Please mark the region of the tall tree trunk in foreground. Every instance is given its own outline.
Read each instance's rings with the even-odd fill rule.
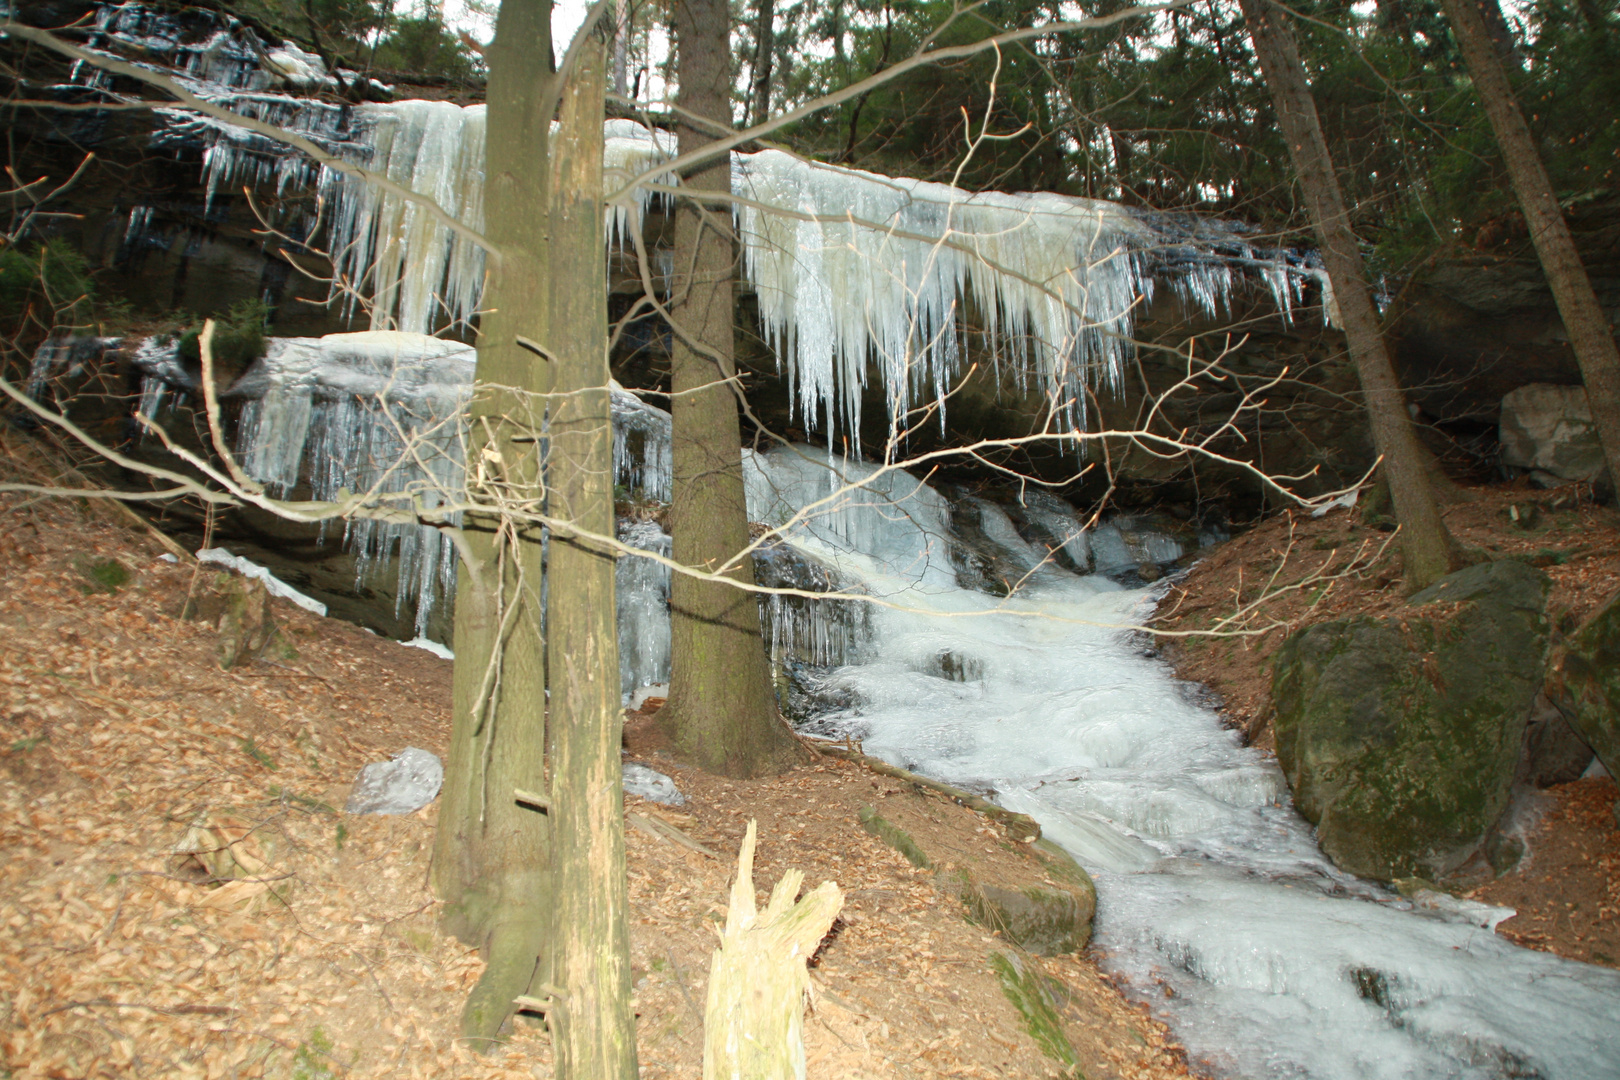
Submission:
[[[724,155],[683,179],[685,193],[676,212],[671,314],[677,325],[673,349],[673,492],[671,518],[674,560],[692,567],[718,568],[750,542],[741,464],[738,407],[732,380],[735,374],[733,333],[735,257],[731,207],[727,201],[700,202],[701,192],[730,193],[730,155]],[[679,755],[705,770],[740,777],[768,774],[789,766],[797,750],[777,716],[753,593],[676,574],[671,585],[671,694],[663,714]],[[725,0],[687,0],[674,8],[680,109],[730,126],[729,10]],[[678,130],[679,153],[688,155],[715,140],[712,132],[683,123]],[[752,583],[752,564],[746,559],[731,576]]]
[[[552,752],[550,797],[554,905],[550,938],[551,982],[562,994],[548,1008],[557,1076],[562,1079],[635,1080],[637,1072],[631,993],[620,745],[622,724],[617,648],[614,551],[553,525],[548,552],[547,620]],[[566,268],[551,277],[550,337],[555,372],[546,466],[548,509],[554,520],[600,536],[614,530],[612,434],[609,382],[602,193],[605,45],[601,31],[586,33],[563,89],[561,117],[551,156],[552,241]]]
[[[1567,226],[1543,162],[1505,72],[1500,55],[1477,0],[1444,0],[1444,5],[1477,92],[1485,108],[1498,141],[1533,242],[1582,373],[1591,410],[1613,481],[1620,482],[1620,355],[1608,320],[1598,301]]]
[[[1455,548],[1440,515],[1425,464],[1428,456],[1417,438],[1383,340],[1378,318],[1367,287],[1364,266],[1286,12],[1267,0],[1239,0],[1301,185],[1339,310],[1349,350],[1357,366],[1374,441],[1401,528],[1401,548],[1408,587],[1420,589],[1452,570]]]
[[[491,515],[465,522],[472,563],[461,565],[455,617],[452,738],[436,837],[433,877],[449,932],[482,949],[489,965],[465,1006],[462,1030],[472,1039],[493,1040],[532,978],[546,930],[548,877],[546,818],[514,801],[513,790],[543,786],[545,736],[545,678],[541,605],[542,547],[538,529],[514,529]],[[485,195],[486,235],[498,239],[501,256],[492,259],[478,346],[477,391],[470,412],[468,484],[475,497],[534,500],[539,492],[538,436],[542,406],[529,395],[489,389],[498,386],[541,392],[549,389],[549,374],[540,358],[517,344],[518,336],[544,341],[548,223],[546,188],[549,117],[542,115],[551,81],[550,0],[504,0],[490,54]]]

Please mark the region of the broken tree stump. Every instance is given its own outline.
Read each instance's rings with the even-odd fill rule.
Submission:
[[[804,875],[798,870],[787,870],[774,888],[764,913],[757,912],[752,870],[757,824],[751,820],[738,857],[738,871],[732,887],[725,931],[712,960],[705,1015],[704,1080],[803,1080],[807,1071],[802,1029],[805,994],[810,983],[806,963],[842,908],[843,895],[835,882],[827,881],[795,902]]]

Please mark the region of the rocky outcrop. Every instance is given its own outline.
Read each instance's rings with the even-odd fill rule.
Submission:
[[[1537,696],[1528,722],[1519,779],[1539,789],[1581,778],[1594,759],[1592,748],[1571,725],[1561,710],[1543,693]]]
[[[1616,595],[1570,635],[1553,660],[1547,673],[1547,694],[1612,775],[1620,776],[1620,595]]]
[[[969,918],[1028,952],[1049,957],[1073,952],[1089,943],[1096,906],[1096,887],[1087,873],[1057,845],[1042,839],[1013,843],[995,858],[984,858],[946,832],[932,828],[925,838],[933,850],[925,850],[918,831],[938,822],[920,806],[897,800],[880,813],[872,806],[863,807],[858,814],[863,829],[899,852],[916,868],[934,871],[936,886],[961,901]],[[1029,859],[1004,857],[1015,852]]]
[[[1513,228],[1476,237],[1476,249],[1437,259],[1404,287],[1392,310],[1388,333],[1399,375],[1410,397],[1429,417],[1444,422],[1477,421],[1494,427],[1501,399],[1519,387],[1536,383],[1579,386],[1581,375],[1544,274],[1520,220]],[[1572,203],[1566,209],[1567,220],[1598,298],[1612,322],[1620,312],[1620,199],[1611,194]]]
[[[1405,876],[1446,877],[1476,853],[1505,808],[1522,750],[1530,708],[1541,686],[1548,634],[1545,606],[1549,582],[1543,573],[1521,562],[1505,561],[1477,565],[1451,575],[1413,597],[1400,614],[1381,619],[1362,616],[1313,625],[1291,636],[1275,654],[1273,676],[1278,757],[1301,813],[1316,826],[1323,850],[1345,871],[1386,881]]]
[[[1517,388],[1502,398],[1500,420],[1500,452],[1503,465],[1542,472],[1558,480],[1593,481],[1605,470],[1605,459],[1584,387],[1536,383]]]

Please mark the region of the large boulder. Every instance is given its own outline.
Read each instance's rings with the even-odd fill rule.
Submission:
[[[1358,617],[1317,624],[1288,637],[1273,661],[1277,754],[1301,813],[1316,826],[1323,849],[1342,869],[1381,881],[1410,876],[1444,878],[1475,854],[1507,804],[1533,702],[1541,686],[1548,636],[1545,605],[1549,581],[1543,573],[1521,562],[1505,561],[1477,565],[1448,576],[1410,599],[1406,610],[1386,618]]]
[[[1620,594],[1616,595],[1575,631],[1555,655],[1547,673],[1547,694],[1613,777],[1620,776]]]
[[[1605,470],[1605,459],[1584,387],[1536,383],[1517,388],[1502,398],[1499,431],[1502,462],[1506,465],[1549,473],[1563,480],[1593,481]]]

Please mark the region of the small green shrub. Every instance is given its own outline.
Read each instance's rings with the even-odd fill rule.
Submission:
[[[95,287],[86,258],[65,241],[52,241],[25,249],[10,247],[0,248],[0,332],[17,332],[30,317],[46,330],[85,324],[89,321],[95,296]]]
[[[213,358],[216,366],[232,369],[244,368],[263,355],[266,349],[265,327],[269,312],[268,306],[260,299],[248,299],[234,304],[223,317],[217,319],[213,342]],[[200,326],[185,332],[179,339],[178,353],[180,360],[200,364]]]
[[[88,584],[82,587],[86,593],[100,593],[115,594],[128,583],[131,575],[128,567],[115,558],[94,562],[82,559],[77,565],[78,570],[87,580]]]

